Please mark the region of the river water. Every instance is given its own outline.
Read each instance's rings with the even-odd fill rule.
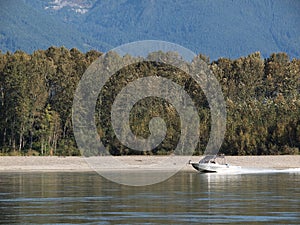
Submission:
[[[194,224],[296,224],[300,224],[300,173],[295,173],[223,174],[201,174],[194,172],[180,172],[164,182],[150,186],[134,187],[117,184],[103,178],[96,173],[90,172],[75,173],[69,172],[52,172],[48,173],[0,173],[0,224],[7,224],[15,223],[20,224]]]

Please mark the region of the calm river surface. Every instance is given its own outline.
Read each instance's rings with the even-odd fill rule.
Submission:
[[[50,173],[0,173],[0,224],[7,224],[15,223],[22,224],[151,224],[216,224],[220,223],[241,224],[300,224],[300,173],[243,174],[237,175],[203,174],[191,172],[181,172],[164,182],[155,185],[139,187],[124,186],[109,181],[95,173],[90,172],[74,173],[52,172]]]

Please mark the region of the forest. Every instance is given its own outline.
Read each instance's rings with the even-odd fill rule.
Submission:
[[[50,47],[46,50],[38,50],[30,54],[21,51],[0,53],[0,155],[46,155],[73,156],[82,154],[77,147],[73,132],[72,117],[72,107],[75,90],[82,76],[86,70],[103,53],[93,50],[83,53],[74,48],[70,50],[64,47]],[[236,59],[221,58],[211,62],[207,56],[199,54],[198,57],[205,61],[221,85],[227,108],[227,120],[225,137],[220,152],[230,155],[258,155],[299,154],[300,142],[300,59],[292,59],[285,53],[274,53],[264,60],[258,51],[247,56]],[[130,119],[131,128],[136,135],[145,137],[149,135],[148,124],[151,117],[160,116],[165,120],[168,128],[167,137],[161,144],[151,151],[139,152],[130,149],[120,143],[115,136],[110,122],[107,118],[116,93],[134,79],[145,76],[161,76],[166,77],[184,87],[196,103],[199,116],[201,120],[199,127],[200,131],[199,143],[193,154],[198,155],[203,153],[209,138],[210,130],[210,109],[206,99],[198,85],[186,74],[182,71],[167,65],[148,62],[141,62],[120,70],[117,75],[112,78],[101,91],[102,99],[98,99],[96,113],[97,129],[102,142],[109,153],[115,155],[148,154],[170,154],[173,150],[179,137],[180,124],[178,120],[178,115],[171,105],[160,99],[146,99],[135,106],[131,112]]]

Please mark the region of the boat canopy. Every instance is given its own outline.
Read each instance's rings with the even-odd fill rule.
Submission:
[[[206,163],[210,162],[210,161],[215,159],[217,156],[215,155],[205,155],[207,156],[203,156],[205,157],[203,158],[198,162],[201,163]]]
[[[201,163],[208,163],[212,161],[214,161],[218,158],[224,159],[225,155],[224,157],[224,154],[220,154],[222,155],[207,155],[203,157],[205,158],[203,158],[198,162]]]

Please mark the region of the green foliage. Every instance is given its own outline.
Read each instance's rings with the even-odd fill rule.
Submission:
[[[74,92],[81,77],[89,65],[102,54],[96,51],[91,51],[84,54],[76,49],[69,50],[63,47],[51,47],[44,51],[39,49],[30,55],[20,51],[13,53],[0,53],[0,155],[80,155],[75,142],[72,125],[72,116],[71,111]],[[299,154],[300,140],[300,60],[294,59],[290,61],[288,55],[284,53],[273,54],[265,60],[261,59],[261,53],[257,52],[248,56],[233,60],[224,58],[208,64],[220,83],[225,97],[227,108],[227,127],[225,139],[221,148],[222,152],[231,155],[293,154]],[[175,109],[167,102],[159,98],[145,99],[139,102],[133,107],[130,117],[131,129],[135,135],[146,138],[149,134],[149,121],[154,117],[158,116],[164,119],[168,128],[166,138],[159,146],[151,151],[145,152],[133,151],[122,145],[115,136],[110,121],[110,109],[118,92],[130,82],[144,76],[163,76],[184,87],[196,104],[201,122],[199,126],[200,131],[199,144],[194,154],[202,154],[208,141],[210,132],[210,112],[208,104],[199,86],[186,74],[177,68],[162,64],[146,62],[131,65],[122,69],[108,81],[100,93],[102,97],[98,102],[96,109],[96,118],[101,118],[97,122],[98,131],[107,151],[115,155],[138,154],[157,154],[162,155],[172,153],[180,136],[180,126],[179,117]],[[174,54],[159,52],[148,57],[160,57],[177,58]],[[198,56],[209,63],[209,59],[203,55]],[[108,55],[107,62],[113,64],[110,60]],[[117,56],[112,59],[118,60]]]
[[[271,57],[265,60],[261,60],[259,53],[254,53],[245,58],[240,58],[236,60],[222,59],[212,63],[211,67],[220,81],[225,95],[227,99],[227,108],[228,112],[226,136],[221,151],[228,154],[243,155],[282,154],[298,154],[300,146],[298,128],[300,121],[300,85],[299,81],[300,77],[300,60],[293,59],[291,62],[285,53],[272,54]]]
[[[71,121],[71,111],[73,95],[77,84],[81,76],[90,63],[96,59],[100,54],[94,51],[83,54],[75,49],[57,48],[51,47],[45,51],[36,51],[31,55],[18,51],[13,54],[0,54],[0,99],[1,105],[0,110],[1,114],[0,119],[0,148],[2,153],[7,154],[24,154],[31,151],[39,152],[39,155],[78,154],[78,151],[68,150],[65,144],[58,145],[65,139],[69,140],[73,137]],[[75,144],[71,144],[70,149],[74,148]]]

